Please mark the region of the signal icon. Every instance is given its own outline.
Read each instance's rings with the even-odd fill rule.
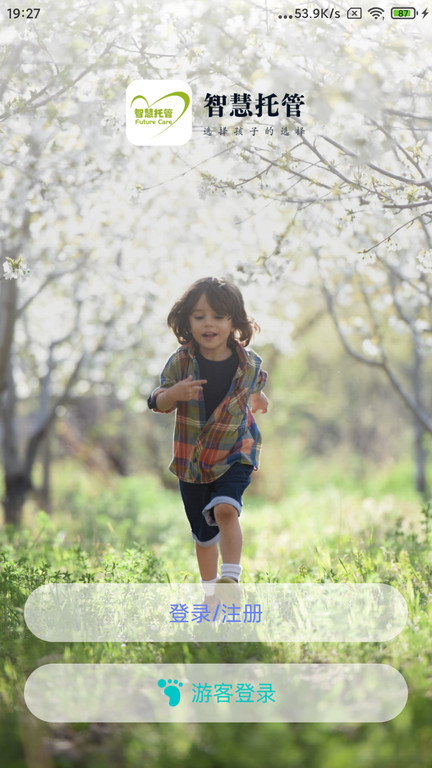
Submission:
[[[372,18],[378,19],[379,17],[383,17],[385,12],[383,8],[377,7],[373,7],[369,9],[368,10],[368,14],[369,13],[374,17]]]

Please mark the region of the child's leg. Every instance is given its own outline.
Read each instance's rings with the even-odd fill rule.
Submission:
[[[209,546],[201,546],[196,541],[196,552],[201,578],[205,581],[211,580],[217,577],[218,551],[218,545],[215,543]]]
[[[219,532],[213,519],[211,528],[201,512],[210,499],[212,484],[201,484],[187,483],[180,480],[179,486],[186,513],[190,524],[192,536],[195,541],[195,549],[202,581],[211,581],[217,579],[218,549],[217,541]]]
[[[214,516],[220,530],[220,537],[219,541],[222,558],[222,567],[221,569],[222,577],[228,576],[238,581],[242,570],[240,563],[242,544],[242,534],[239,522],[238,512],[235,507],[227,503],[221,503],[214,506]]]
[[[227,472],[215,481],[211,500],[203,510],[204,517],[211,525],[211,518],[217,524],[220,534],[219,543],[222,559],[221,573],[223,578],[227,577],[238,581],[242,570],[240,563],[243,540],[239,519],[242,503],[242,494],[249,484],[253,466],[234,463]]]

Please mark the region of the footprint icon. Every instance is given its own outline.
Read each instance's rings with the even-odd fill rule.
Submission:
[[[181,695],[181,691],[178,689],[183,686],[183,683],[179,682],[176,680],[173,681],[169,678],[167,682],[165,679],[161,679],[158,681],[158,685],[160,688],[164,688],[164,694],[168,697],[170,706],[174,707],[178,705],[180,701]]]

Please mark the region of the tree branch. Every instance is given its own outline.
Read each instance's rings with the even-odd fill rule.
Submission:
[[[345,349],[351,357],[367,365],[383,370],[395,390],[407,406],[426,430],[432,434],[432,421],[401,383],[395,373],[389,366],[385,357],[378,361],[370,359],[356,351],[348,342],[340,324],[334,305],[334,298],[328,289],[321,271],[319,257],[315,251],[315,257],[316,257],[323,290],[326,300],[329,312],[339,337]]]
[[[385,108],[383,112],[400,116],[405,117],[410,121],[415,120],[426,121],[432,124],[432,118],[429,116],[423,116],[412,113],[399,110]]]
[[[390,234],[377,243],[373,245],[368,249],[362,250],[362,253],[367,253],[380,245],[384,242],[390,239],[395,234],[402,229],[406,227],[418,219],[420,219],[423,214],[419,214],[419,215],[402,224],[398,227]]]
[[[312,179],[297,171],[296,171],[290,166],[287,168],[272,160],[268,158],[263,156],[259,151],[255,150],[245,147],[244,151],[256,156],[272,166],[282,170],[286,173],[290,173],[299,178],[304,180],[308,183],[323,187],[328,190],[331,190],[331,187],[323,182]]]
[[[56,408],[64,402],[67,398],[71,388],[76,380],[82,364],[86,357],[86,353],[84,351],[77,361],[74,368],[67,381],[64,389],[61,395],[57,398],[49,411],[45,413],[44,417],[39,419],[37,424],[29,440],[26,451],[24,465],[25,476],[30,477],[33,465],[36,457],[39,444],[46,434],[55,417]]]
[[[426,177],[419,165],[414,159],[407,151],[385,128],[375,121],[371,119],[371,123],[386,136],[390,139],[395,146],[399,148],[408,161],[413,165],[422,177],[422,178],[426,179]]]
[[[429,204],[432,199],[431,197],[427,197],[421,201],[413,203],[396,203],[390,204],[384,203],[383,206],[384,209],[398,209],[396,210],[410,209],[423,206]],[[432,210],[421,213],[423,215],[427,213],[432,214]]]
[[[28,298],[17,310],[17,316],[19,317],[23,315],[28,307],[35,299],[39,297],[42,292],[46,287],[48,285],[55,280],[61,279],[64,275],[76,273],[82,265],[79,263],[72,268],[59,272],[54,272],[48,275],[45,279],[41,284],[35,293]]]
[[[411,178],[404,177],[386,170],[372,163],[367,162],[366,165],[372,169],[385,176],[391,178],[401,181],[401,182],[409,185],[424,186],[432,190],[432,179],[424,179],[418,180]],[[360,163],[359,157],[355,153],[334,140],[321,134],[320,137],[337,148],[344,153],[352,157]]]
[[[59,98],[63,94],[73,87],[78,82],[90,72],[94,70],[98,64],[113,46],[114,42],[112,42],[107,44],[101,55],[95,61],[90,64],[80,73],[73,79],[55,93],[48,96],[37,103],[32,103],[41,95],[47,91],[51,84],[51,83],[46,86],[37,93],[32,96],[23,106],[16,110],[3,114],[0,118],[0,122],[3,122],[13,116],[38,109],[48,103]]]
[[[401,282],[409,284],[412,288],[420,294],[432,298],[430,291],[427,285],[427,288],[424,282],[422,289],[419,284],[414,282],[412,279],[402,273],[399,269],[382,257],[377,254],[376,255],[377,260],[381,262],[387,270],[392,272]]]

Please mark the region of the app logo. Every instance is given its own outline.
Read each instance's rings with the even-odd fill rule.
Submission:
[[[135,80],[128,87],[126,93],[126,134],[129,141],[138,146],[173,145],[184,145],[192,136],[192,94],[189,85],[183,81],[177,80]]]

